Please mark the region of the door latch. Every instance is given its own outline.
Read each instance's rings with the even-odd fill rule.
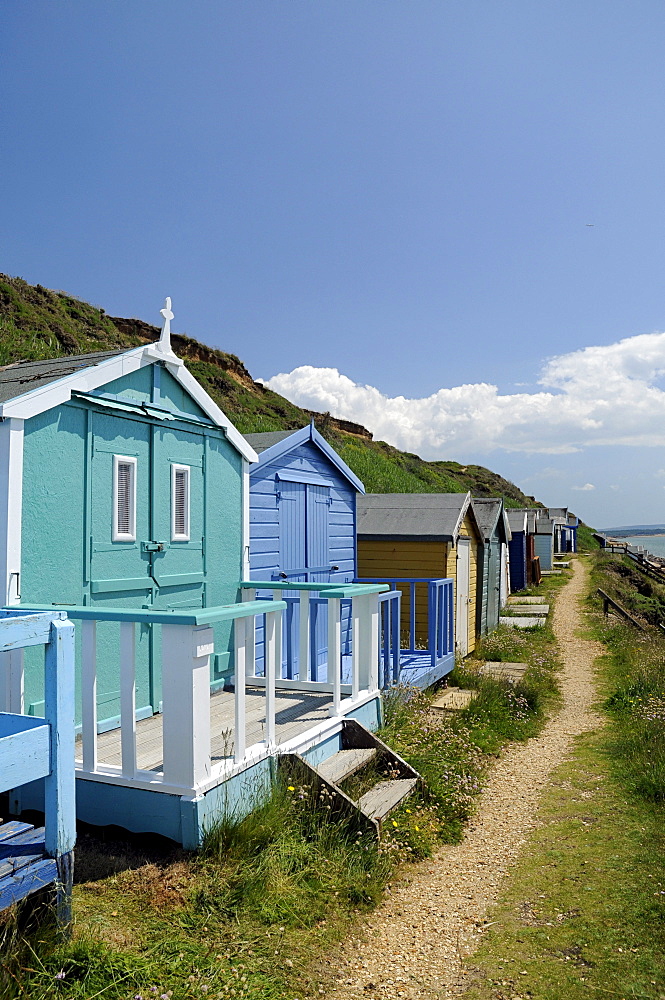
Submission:
[[[165,542],[153,541],[145,541],[141,543],[141,547],[143,552],[161,552],[165,550],[166,544]]]

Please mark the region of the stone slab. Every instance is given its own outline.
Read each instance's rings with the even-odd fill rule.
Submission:
[[[552,565],[554,569],[561,569],[570,567],[570,561],[553,561]]]
[[[499,617],[499,623],[505,625],[518,628],[528,628],[545,625],[546,617],[527,617],[515,616],[513,617]]]
[[[512,596],[508,597],[508,606],[514,605],[535,604],[543,604],[543,598],[539,596],[517,596]]]
[[[554,569],[552,570],[542,570],[541,573],[542,576],[562,575],[563,571],[559,569]]]
[[[524,663],[496,661],[487,661],[479,667],[479,674],[486,676],[490,676],[497,679],[501,679],[518,680],[522,678],[528,668],[528,664]]]
[[[549,614],[550,606],[546,604],[515,604],[509,606],[508,610],[512,613],[520,614],[545,615]]]
[[[442,691],[432,703],[431,707],[436,710],[441,711],[453,711],[465,709],[477,695],[477,691],[451,687]]]

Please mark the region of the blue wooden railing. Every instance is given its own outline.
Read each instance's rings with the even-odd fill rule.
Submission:
[[[0,661],[4,711],[0,712],[0,792],[12,791],[29,782],[44,778],[45,830],[35,830],[27,823],[11,822],[0,826],[0,909],[52,883],[56,884],[57,914],[61,924],[69,923],[75,836],[74,753],[74,627],[65,612],[32,613],[14,609],[0,610]],[[42,645],[45,649],[45,719],[23,715],[23,648]]]
[[[393,592],[398,589],[403,590],[408,587],[408,603],[406,603],[406,613],[408,641],[406,645],[402,644],[402,651],[411,654],[423,651],[417,648],[417,629],[416,618],[417,596],[417,585],[427,584],[427,651],[430,657],[432,667],[436,667],[442,659],[454,653],[454,632],[453,593],[454,581],[449,578],[404,578],[382,577],[357,579],[357,583],[387,583]]]

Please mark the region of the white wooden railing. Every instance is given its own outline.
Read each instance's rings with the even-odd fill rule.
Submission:
[[[81,630],[78,670],[81,682],[81,735],[76,774],[82,778],[181,794],[197,793],[217,784],[234,769],[275,751],[277,692],[286,687],[332,694],[330,714],[335,717],[379,690],[379,595],[386,585],[345,585],[326,588],[271,584],[273,600],[255,600],[252,592],[263,584],[252,582],[242,586],[244,601],[229,606],[173,612],[86,606],[66,606],[67,615]],[[309,680],[309,615],[301,615],[301,663],[299,680],[282,680],[282,619],[288,603],[280,599],[283,591],[300,589],[303,606],[307,608],[308,590],[319,589],[327,602],[327,679]],[[232,733],[233,759],[225,755],[213,760],[211,752],[211,658],[215,651],[214,626],[226,622],[233,623],[234,701]],[[160,718],[137,723],[137,690],[136,625],[161,626],[161,664],[158,641],[153,642],[153,673],[161,673],[162,706]],[[111,667],[119,685],[120,711],[113,752],[119,754],[119,765],[107,761],[109,737],[99,735],[98,700],[98,667],[101,663],[106,678]],[[262,741],[248,745],[247,686],[264,690],[265,723]],[[341,601],[351,601],[352,656],[350,684],[342,683]],[[142,746],[136,737],[142,725],[153,726],[147,737],[161,762],[152,769],[141,767]],[[108,631],[100,647],[99,623],[117,623],[119,640],[114,653]],[[263,646],[260,677],[256,667],[257,617],[261,622]],[[32,611],[54,610],[53,606],[30,607]]]
[[[341,711],[343,695],[355,701],[379,690],[380,640],[381,636],[379,603],[380,595],[389,589],[386,584],[341,584],[251,580],[241,583],[244,599],[248,602],[255,602],[258,593],[272,596],[272,601],[288,600],[290,595],[297,594],[299,612],[298,635],[297,680],[287,666],[287,678],[280,675],[274,680],[257,673],[257,657],[253,656],[251,669],[247,669],[247,677],[253,685],[274,685],[277,689],[314,690],[330,692],[333,700],[332,713],[338,715]],[[325,608],[326,633],[323,645],[326,652],[326,680],[318,679],[318,664],[313,662],[311,632],[315,600],[318,614]],[[346,643],[350,649],[350,682],[343,683],[344,666],[342,651],[342,601],[350,604]],[[253,631],[250,642],[256,642],[255,626],[250,625]],[[269,608],[273,604],[267,596],[263,598]],[[281,615],[275,627],[282,631]]]

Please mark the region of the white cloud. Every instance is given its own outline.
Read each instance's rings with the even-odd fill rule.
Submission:
[[[569,487],[573,490],[578,491],[590,491],[596,489],[595,485],[590,483],[586,483],[585,485],[581,486],[575,486]]]
[[[303,366],[265,381],[268,386],[297,404],[362,423],[379,438],[429,459],[457,457],[463,459],[465,454],[490,452],[496,450],[557,454],[575,453],[590,445],[623,445],[655,447],[665,446],[665,392],[654,383],[665,374],[665,332],[629,337],[613,345],[589,347],[547,360],[541,372],[542,391],[501,395],[495,385],[480,383],[444,388],[425,398],[387,397],[373,386],[357,384],[336,369]]]

